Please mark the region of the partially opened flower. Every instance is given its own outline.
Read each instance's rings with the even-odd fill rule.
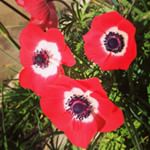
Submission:
[[[127,70],[129,66],[136,56],[136,51],[135,32],[135,28],[132,23],[131,23],[126,19],[121,16],[118,12],[112,11],[114,12],[109,12],[95,17],[92,22],[91,27],[91,28],[88,33],[85,34],[83,38],[84,38],[85,46],[84,44],[85,49],[85,53],[89,59],[93,61],[100,66],[102,70],[113,70],[118,69]]]
[[[46,32],[42,31],[42,29],[35,25],[31,24],[29,24],[22,32],[20,36],[20,42],[21,46],[20,55],[20,59],[21,63],[24,67],[20,74],[20,78],[19,78],[21,86],[31,89],[37,93],[39,96],[41,90],[48,79],[52,81],[57,75],[62,72],[62,66],[60,65],[64,64],[68,66],[71,66],[75,64],[75,60],[69,48],[66,44],[64,40],[64,38],[61,32],[57,29],[52,28],[50,29]]]
[[[44,113],[54,124],[58,128],[64,132],[72,143],[79,147],[86,148],[98,131],[99,132],[107,132],[115,130],[123,124],[124,120],[123,114],[121,110],[110,101],[107,96],[98,79],[94,78],[83,80],[74,80],[68,77],[62,76],[55,81],[55,85],[51,85],[51,83],[47,83],[47,85],[43,91],[41,100],[40,101],[41,108]]]
[[[58,21],[56,10],[54,5],[51,0],[16,0],[16,1],[20,6],[24,7],[25,10],[31,15],[31,19],[32,23],[34,23],[40,26],[44,29],[47,29],[51,27],[57,27]]]

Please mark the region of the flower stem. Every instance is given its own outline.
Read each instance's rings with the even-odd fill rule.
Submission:
[[[21,16],[27,20],[29,20],[29,18],[24,14],[11,5],[7,2],[3,0],[0,1],[3,3],[3,4],[11,9]]]
[[[1,109],[2,119],[2,125],[3,137],[2,135],[4,142],[3,140],[4,148],[6,150],[8,150],[8,146],[6,132],[5,127],[4,116],[5,118],[4,113],[4,109],[3,111],[4,105],[4,101],[3,103],[4,99],[4,88],[2,83],[1,91],[0,91],[2,95],[2,105]]]
[[[132,115],[129,114],[129,110],[130,109],[126,108],[125,115],[127,120],[125,121],[125,125],[129,132],[132,138],[131,139],[134,145],[137,150],[143,150],[143,149],[139,141],[138,134],[137,134],[134,126],[130,116]]]
[[[133,8],[133,6],[135,2],[135,0],[132,2],[132,4],[129,2],[125,0],[120,0],[118,1],[121,7],[122,4],[125,8],[129,8],[129,9],[125,17],[129,17],[128,16],[131,11],[131,10],[135,12],[133,13],[139,14],[137,15],[142,15],[143,13],[141,10],[134,6]]]
[[[144,0],[141,0],[141,2],[142,2],[144,7],[147,12],[149,9],[146,4]]]
[[[14,39],[12,38],[7,30],[4,25],[0,22],[0,34],[5,38],[18,50],[20,49],[20,47]]]

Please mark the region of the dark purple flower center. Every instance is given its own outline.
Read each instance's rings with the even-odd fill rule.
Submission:
[[[43,69],[47,67],[49,64],[49,56],[46,50],[43,50],[35,52],[34,56],[33,57],[33,64],[38,66]]]
[[[92,111],[92,107],[88,100],[84,96],[80,96],[74,95],[69,98],[67,103],[66,104],[69,108],[66,110],[69,111],[75,116],[76,116],[76,119],[83,120],[83,119],[88,117]]]
[[[109,32],[106,36],[104,41],[104,45],[105,45],[107,51],[110,51],[116,53],[121,52],[124,47],[124,40],[123,36],[117,33],[111,32]]]
[[[87,106],[82,103],[77,103],[73,105],[73,111],[75,114],[79,114],[85,111],[87,107]]]

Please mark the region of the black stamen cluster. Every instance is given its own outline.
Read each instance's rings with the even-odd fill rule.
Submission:
[[[35,52],[33,59],[33,64],[43,69],[47,67],[48,67],[49,63],[49,56],[47,52],[47,51],[42,49],[42,50]]]
[[[92,111],[92,107],[90,103],[87,98],[82,95],[81,96],[75,95],[74,95],[70,97],[67,102],[66,105],[70,107],[66,110],[69,111],[73,114],[72,115],[76,116],[76,120],[77,119],[81,120],[79,121],[83,120],[83,119],[88,117]]]
[[[123,36],[117,33],[111,32],[109,32],[106,36],[104,40],[104,44],[106,48],[107,51],[110,51],[116,53],[121,52],[124,47],[125,43],[124,45],[124,40]]]

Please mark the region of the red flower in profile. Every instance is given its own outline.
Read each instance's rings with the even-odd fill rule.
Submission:
[[[35,25],[31,24],[29,24],[22,32],[20,36],[20,42],[21,46],[20,55],[20,59],[21,63],[24,67],[20,74],[20,76],[19,80],[22,87],[31,89],[37,93],[38,95],[40,94],[40,90],[43,90],[44,83],[48,81],[46,80],[50,80],[52,81],[58,74],[62,69],[61,64],[64,64],[68,66],[71,66],[75,64],[75,60],[69,48],[66,44],[64,40],[64,38],[61,32],[57,29],[52,28],[50,29],[46,32],[42,31],[42,29]]]
[[[58,23],[58,20],[56,10],[54,5],[51,0],[22,0],[16,0],[16,1],[20,6],[24,7],[25,10],[29,13],[30,13],[31,17],[31,22],[36,24],[40,26],[44,29],[47,29],[51,27],[57,27]]]
[[[79,147],[86,148],[93,138],[97,132],[107,132],[115,130],[123,124],[124,120],[123,114],[121,110],[110,101],[107,96],[98,79],[94,78],[83,80],[74,80],[68,77],[62,76],[58,78],[54,85],[47,83],[47,85],[43,91],[40,102],[41,108],[44,113],[54,124],[58,128],[64,132],[72,143]]]
[[[118,69],[127,70],[129,66],[136,56],[136,51],[135,32],[135,28],[129,21],[124,18],[117,12],[113,11],[114,12],[109,12],[95,17],[92,22],[91,27],[91,28],[87,34],[83,36],[85,44],[84,46],[85,50],[85,53],[89,59],[93,61],[100,66],[102,70],[113,70]]]

